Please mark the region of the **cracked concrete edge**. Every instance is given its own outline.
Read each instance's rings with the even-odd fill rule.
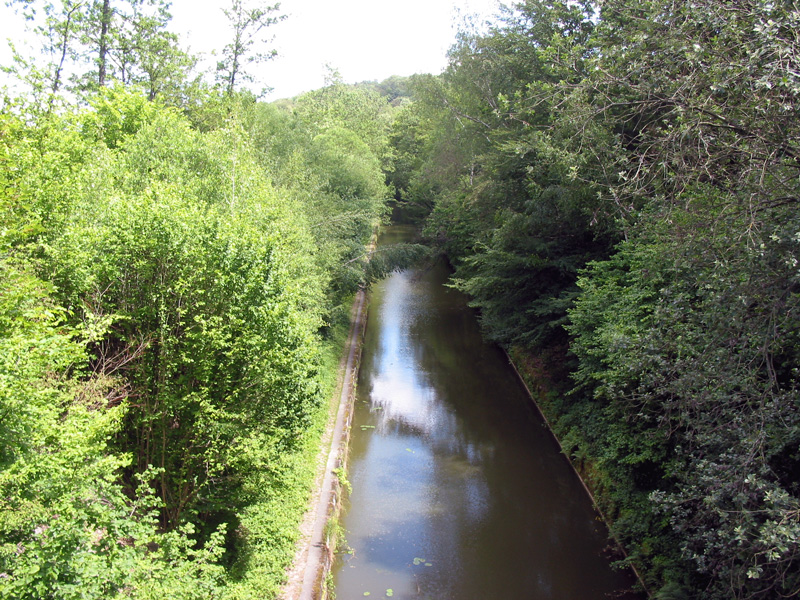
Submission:
[[[612,523],[600,505],[591,487],[584,478],[583,474],[564,447],[551,422],[539,403],[523,373],[506,348],[501,348],[518,379],[526,391],[529,398],[538,414],[544,423],[546,428],[557,444],[560,452],[571,468],[590,500],[596,513],[600,516],[610,536],[617,548],[627,560],[629,555],[624,545],[613,533]],[[648,598],[653,598],[652,594],[636,564],[632,561],[627,562]]]
[[[326,434],[331,439],[322,441],[320,464],[325,459],[324,471],[317,477],[315,489],[312,494],[309,508],[301,525],[301,535],[295,560],[287,576],[287,582],[282,591],[281,600],[323,600],[327,597],[326,576],[331,566],[336,542],[326,536],[326,526],[329,520],[337,516],[341,505],[340,486],[337,470],[345,467],[361,349],[366,323],[366,291],[360,290],[356,295],[351,314],[351,325],[340,368],[342,379],[335,417]]]

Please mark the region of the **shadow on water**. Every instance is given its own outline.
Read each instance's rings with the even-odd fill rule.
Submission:
[[[342,522],[351,553],[341,555],[334,569],[334,586],[338,600],[384,597],[445,600],[528,599],[589,600],[607,598],[637,598],[624,592],[634,583],[628,573],[613,570],[606,555],[607,535],[586,494],[533,407],[501,350],[482,341],[476,318],[462,294],[443,286],[449,270],[441,263],[427,269],[398,272],[374,286],[362,360],[350,452],[350,479],[353,489]],[[390,229],[390,239],[408,235],[407,227]]]

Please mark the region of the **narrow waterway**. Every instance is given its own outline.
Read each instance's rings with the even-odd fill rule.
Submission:
[[[606,555],[607,535],[584,490],[534,409],[502,351],[481,341],[476,318],[461,294],[443,286],[449,272],[443,263],[429,269],[398,272],[373,287],[351,439],[349,475],[352,489],[342,521],[349,553],[339,554],[334,570],[334,587],[337,600],[389,597],[403,599],[460,600],[524,599],[587,600],[637,597],[623,593],[634,583],[628,573],[612,570]],[[384,235],[387,242],[410,235],[407,228],[397,225]]]

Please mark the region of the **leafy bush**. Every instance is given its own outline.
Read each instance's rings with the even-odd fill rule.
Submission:
[[[117,90],[102,97],[102,110],[93,107],[75,115],[47,115],[48,129],[30,128],[11,118],[5,119],[4,157],[14,166],[5,181],[7,259],[3,264],[1,320],[4,375],[0,392],[2,451],[0,458],[0,598],[82,597],[201,598],[220,595],[224,587],[243,597],[275,592],[292,549],[313,463],[305,442],[320,401],[318,352],[326,282],[302,204],[271,186],[252,147],[236,125],[200,135],[176,112],[138,101],[133,95]],[[257,585],[251,572],[258,563],[273,567]],[[42,164],[65,177],[53,180]]]
[[[719,195],[699,188],[687,196],[696,210],[689,212],[675,209],[643,222],[638,236],[622,244],[610,261],[593,264],[581,281],[583,292],[570,316],[580,368],[575,376],[580,390],[590,394],[608,433],[593,432],[593,451],[610,472],[624,472],[619,481],[649,495],[653,510],[666,518],[677,536],[681,559],[695,562],[694,586],[706,586],[708,598],[767,596],[797,589],[796,568],[799,553],[795,457],[799,421],[796,370],[800,348],[796,335],[800,306],[794,289],[798,283],[795,262],[798,251],[796,215],[782,208],[759,214],[758,235],[742,236],[748,221],[733,212],[714,214]],[[642,480],[639,466],[647,463],[657,477]],[[638,545],[637,536],[629,534],[631,545]]]

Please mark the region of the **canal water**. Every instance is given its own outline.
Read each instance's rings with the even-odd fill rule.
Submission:
[[[444,286],[449,270],[441,263],[429,268],[395,273],[373,287],[358,387],[350,449],[349,478],[352,488],[342,519],[346,550],[338,555],[333,574],[336,600],[379,598],[449,600],[600,600],[604,598],[638,598],[626,592],[634,582],[628,573],[612,570],[609,564],[607,534],[579,481],[535,410],[502,351],[482,341],[475,316],[460,293]],[[408,238],[410,229],[396,225],[385,234],[382,243]]]

